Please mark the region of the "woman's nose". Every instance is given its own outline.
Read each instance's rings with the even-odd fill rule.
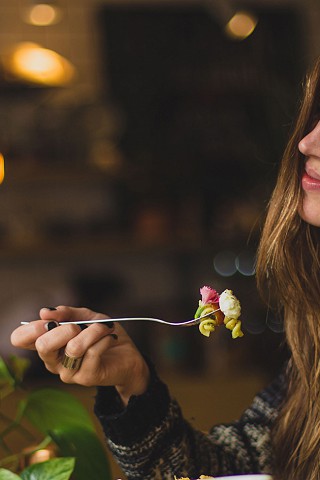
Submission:
[[[303,155],[308,156],[315,156],[320,157],[320,120],[313,129],[306,136],[302,138],[298,145],[299,150]]]

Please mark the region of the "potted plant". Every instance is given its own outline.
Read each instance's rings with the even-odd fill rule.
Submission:
[[[88,413],[80,401],[73,395],[59,388],[36,388],[31,390],[25,387],[24,377],[30,362],[23,358],[13,356],[7,361],[0,357],[0,419],[2,427],[0,433],[0,480],[53,480],[67,480],[71,478],[75,480],[111,480],[111,471],[106,451],[96,433],[94,425]],[[26,459],[43,449],[51,449],[56,457],[28,465]],[[4,399],[12,398],[19,393],[19,397],[14,418],[10,415],[5,414],[2,407]],[[7,439],[14,432],[25,439],[26,447],[17,451],[8,444]],[[33,431],[37,432],[36,439]]]

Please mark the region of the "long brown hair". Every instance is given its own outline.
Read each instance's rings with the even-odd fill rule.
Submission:
[[[319,251],[320,239],[319,230],[303,221],[299,215],[303,196],[301,185],[301,176],[304,166],[304,160],[298,149],[298,143],[312,127],[315,117],[319,113],[320,95],[320,58],[307,77],[304,86],[304,93],[295,127],[283,156],[275,189],[271,198],[258,252],[257,263],[257,283],[260,291],[266,300],[283,313],[286,340],[291,354],[287,369],[288,391],[272,433],[272,439],[274,451],[274,473],[276,479],[313,480],[320,479],[320,264]]]

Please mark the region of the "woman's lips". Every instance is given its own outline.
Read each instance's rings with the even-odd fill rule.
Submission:
[[[308,175],[309,176],[314,179],[319,180],[320,180],[320,173],[318,173],[318,169],[316,168],[314,168],[313,162],[309,160],[306,164],[305,166],[305,170]],[[320,168],[320,165],[316,164],[316,167],[317,167]]]
[[[320,190],[320,173],[318,173],[318,169],[320,172],[320,164],[317,160],[317,164],[313,159],[308,159],[305,165],[305,171],[302,177],[302,188],[307,191],[313,191]]]
[[[319,190],[320,192],[320,178],[315,178],[312,176],[311,176],[306,172],[305,172],[302,177],[302,188],[307,191],[314,191]]]

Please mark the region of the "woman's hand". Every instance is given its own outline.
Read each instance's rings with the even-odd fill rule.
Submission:
[[[66,383],[74,383],[86,386],[115,386],[125,406],[128,403],[130,396],[144,393],[147,387],[149,379],[149,369],[141,354],[123,328],[118,324],[92,324],[82,330],[77,324],[59,325],[55,322],[99,319],[106,318],[104,314],[99,314],[86,308],[78,308],[59,306],[55,310],[44,308],[40,310],[40,320],[19,327],[10,335],[13,346],[37,351],[40,357],[49,371],[60,376],[61,380]],[[61,362],[64,353],[71,357],[83,357],[79,370],[72,370],[64,367]]]

